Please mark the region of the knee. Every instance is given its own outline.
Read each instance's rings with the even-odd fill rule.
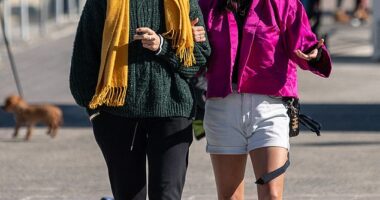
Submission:
[[[237,195],[219,195],[219,196],[218,200],[243,200],[244,198],[243,196]]]
[[[244,198],[244,191],[240,190],[238,190],[233,192],[229,192],[219,193],[218,196],[218,200],[243,200]]]
[[[282,200],[282,191],[273,189],[270,189],[260,194],[259,195],[259,200]]]
[[[268,200],[281,200],[282,198],[282,193],[278,191],[272,191],[274,192],[270,192],[270,194],[268,196]]]
[[[282,200],[282,189],[277,187],[266,187],[266,189],[262,190],[259,189],[259,200]],[[268,186],[267,184],[266,186]]]

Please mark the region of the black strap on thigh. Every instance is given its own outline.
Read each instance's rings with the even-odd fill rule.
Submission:
[[[285,164],[281,167],[272,172],[269,173],[264,175],[255,182],[257,184],[262,185],[266,184],[277,177],[284,173],[288,167],[289,167],[290,163],[289,159],[288,159]]]

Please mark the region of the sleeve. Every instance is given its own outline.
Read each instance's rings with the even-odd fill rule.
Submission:
[[[325,77],[329,77],[331,72],[332,66],[331,58],[327,49],[324,45],[322,48],[321,57],[315,62],[309,62],[305,60],[300,58],[295,54],[295,50],[299,49],[303,52],[308,53],[315,49],[318,43],[318,40],[316,36],[312,31],[307,15],[300,1],[296,1],[295,5],[291,8],[288,14],[286,21],[286,30],[285,32],[287,44],[287,48],[290,55],[290,59],[294,62],[299,65],[301,69],[308,70],[320,76]]]
[[[77,104],[83,107],[87,107],[95,92],[98,77],[101,54],[102,36],[106,10],[106,0],[87,0],[81,15],[74,42],[73,52],[71,61],[70,78],[70,90]]]
[[[214,3],[214,0],[199,0],[199,5],[203,14],[204,21],[206,22],[206,28],[207,26],[207,22],[209,21],[208,17],[209,18],[210,11]]]
[[[168,62],[173,69],[184,77],[189,78],[194,76],[200,69],[206,65],[207,59],[210,55],[211,51],[207,36],[206,34],[206,42],[196,42],[194,49],[194,54],[196,61],[195,65],[188,67],[183,66],[180,60],[176,55],[175,50],[171,46],[171,41],[164,38],[162,42],[162,46],[161,51],[156,55]],[[204,26],[204,22],[202,14],[198,4],[197,0],[190,0],[190,19],[192,20],[196,18],[199,18],[198,26]]]

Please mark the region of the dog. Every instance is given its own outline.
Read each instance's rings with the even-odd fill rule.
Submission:
[[[57,134],[58,129],[63,123],[62,113],[61,109],[56,106],[51,105],[47,104],[41,105],[30,105],[23,100],[20,96],[14,95],[10,95],[12,96],[7,97],[4,104],[3,109],[7,112],[13,113],[15,118],[15,123],[16,121],[13,137],[15,139],[18,135],[19,129],[22,125],[27,127],[27,133],[25,139],[27,141],[31,140],[32,133],[34,126],[38,123],[42,123],[48,126],[48,130],[47,134],[54,138]]]

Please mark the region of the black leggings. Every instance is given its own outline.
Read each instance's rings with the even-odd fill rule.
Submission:
[[[146,200],[146,156],[148,159],[148,194],[150,200],[180,200],[182,194],[188,162],[188,154],[190,145],[192,141],[192,133],[191,120],[184,118],[167,118],[137,119],[125,118],[103,112],[93,120],[93,128],[96,140],[104,156],[107,166],[112,190],[115,200]]]

